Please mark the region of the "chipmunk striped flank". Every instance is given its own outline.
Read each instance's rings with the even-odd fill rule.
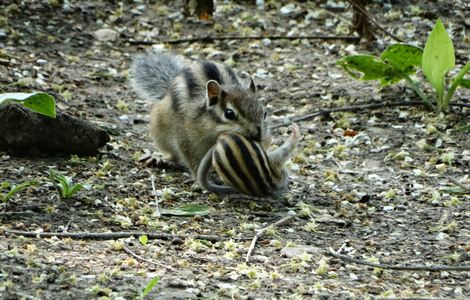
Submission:
[[[292,133],[288,140],[280,147],[267,153],[261,145],[261,144],[236,133],[229,133],[220,135],[215,146],[208,152],[201,163],[198,172],[198,179],[201,186],[210,191],[217,193],[242,193],[248,195],[260,197],[267,197],[278,194],[286,189],[288,182],[288,173],[284,166],[285,162],[289,159],[296,147],[300,136],[298,126],[294,124],[292,126]],[[223,186],[212,183],[208,179],[208,175],[211,163],[215,170],[220,177],[228,186]]]

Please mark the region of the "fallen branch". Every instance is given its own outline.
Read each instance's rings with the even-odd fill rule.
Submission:
[[[248,250],[245,260],[248,263],[257,241],[267,230],[276,226],[282,225],[290,220],[295,216],[295,212],[292,211],[291,210],[287,216],[268,226],[263,228],[259,229],[253,239]]]
[[[470,265],[455,266],[437,265],[426,266],[424,265],[414,265],[404,266],[374,263],[358,259],[352,258],[348,256],[337,253],[332,249],[330,247],[328,254],[334,257],[338,258],[343,261],[350,262],[362,265],[365,265],[377,268],[396,270],[411,271],[470,271]]]
[[[401,102],[389,102],[368,104],[353,106],[349,106],[339,107],[328,109],[320,109],[319,111],[311,113],[301,116],[290,118],[286,121],[276,124],[275,124],[269,128],[274,129],[285,126],[289,126],[292,122],[307,121],[319,116],[325,115],[336,112],[355,112],[367,110],[371,110],[389,107],[410,106],[421,106],[426,104],[420,101],[415,101],[409,102],[403,101]],[[449,106],[460,107],[470,107],[470,104],[464,103],[449,103]]]
[[[166,43],[171,44],[177,44],[191,42],[196,42],[211,43],[215,41],[226,40],[258,40],[265,39],[278,40],[282,39],[291,40],[301,39],[314,40],[343,40],[355,42],[360,40],[360,37],[356,36],[344,36],[322,35],[293,36],[269,35],[263,36],[203,36],[187,38],[164,40],[158,42]],[[153,45],[158,41],[134,41],[130,40],[129,43],[135,45]]]
[[[136,237],[137,238],[142,235],[146,235],[150,239],[154,239],[169,240],[177,238],[184,239],[189,238],[205,240],[215,242],[231,239],[233,239],[232,237],[228,238],[213,235],[181,234],[172,234],[148,232],[77,232],[73,233],[67,232],[43,232],[39,233],[35,232],[12,230],[6,229],[4,231],[5,234],[20,235],[27,237],[48,238],[52,237],[77,239],[88,240],[110,240],[122,238]],[[237,240],[250,240],[247,238],[234,238]]]
[[[157,262],[149,259],[147,259],[138,255],[125,245],[124,244],[123,250],[128,254],[133,257],[137,260],[141,262],[144,262],[152,264],[159,267],[168,269],[172,271],[175,271],[172,267],[166,264],[160,263]]]

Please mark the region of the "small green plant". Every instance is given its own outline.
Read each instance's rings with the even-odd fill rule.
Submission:
[[[148,282],[148,283],[145,288],[141,291],[138,298],[141,299],[143,299],[153,290],[160,280],[160,278],[161,277],[157,276],[153,278]]]
[[[33,180],[34,181],[26,181],[21,183],[17,185],[12,186],[9,182],[5,181],[1,183],[0,184],[0,203],[5,203],[9,201],[13,196],[22,190],[30,186],[33,186],[38,184],[38,182]],[[8,192],[3,192],[3,191],[7,191]]]
[[[464,79],[464,74],[470,70],[470,61],[460,70],[453,80],[449,88],[446,90],[446,75],[455,65],[455,57],[454,48],[451,39],[439,18],[434,27],[427,40],[424,50],[419,47],[407,44],[394,44],[390,46],[378,57],[370,55],[356,55],[346,56],[337,62],[346,72],[354,78],[364,80],[380,80],[381,86],[382,87],[404,80],[411,86],[426,105],[430,108],[435,108],[439,111],[446,110],[452,97],[459,86],[470,88],[470,79]],[[434,101],[429,100],[418,83],[411,78],[417,71],[420,67],[424,75],[427,80],[435,90],[436,94]]]
[[[0,106],[5,105],[11,103],[18,103],[28,108],[33,111],[38,113],[52,118],[56,117],[55,101],[54,97],[44,92],[37,92],[35,93],[10,93],[0,94]]]
[[[50,169],[49,176],[50,180],[57,189],[59,193],[60,199],[65,199],[70,198],[83,188],[90,189],[90,185],[77,183],[73,185],[72,178],[64,175],[60,173]]]

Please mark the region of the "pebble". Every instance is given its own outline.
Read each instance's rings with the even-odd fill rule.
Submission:
[[[97,30],[93,33],[97,40],[104,42],[105,41],[114,41],[117,39],[118,35],[119,34],[115,31],[111,29],[105,28]]]

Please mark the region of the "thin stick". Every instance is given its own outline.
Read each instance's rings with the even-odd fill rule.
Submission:
[[[328,254],[334,257],[338,258],[343,261],[350,262],[362,265],[365,265],[378,268],[387,269],[397,270],[412,271],[470,271],[470,265],[455,266],[437,265],[428,266],[420,265],[401,266],[385,264],[374,263],[358,259],[352,258],[348,256],[339,254],[335,252],[331,247]]]
[[[379,103],[367,104],[355,106],[349,106],[339,107],[328,109],[320,109],[319,111],[311,113],[301,116],[290,118],[286,121],[276,124],[269,128],[274,129],[281,127],[290,125],[293,122],[307,121],[319,116],[326,115],[335,112],[355,112],[367,110],[371,110],[389,107],[410,106],[422,106],[427,104],[421,101],[416,101],[408,102],[404,101],[402,102],[391,102]],[[470,107],[470,104],[464,103],[450,103],[449,106],[462,107]]]
[[[159,208],[159,200],[156,192],[155,183],[155,177],[153,173],[151,173],[151,177],[152,191],[155,199],[156,209],[156,213],[157,217],[160,217],[161,215]]]
[[[40,232],[42,233],[23,231],[4,229],[5,234],[21,235],[27,237],[48,238],[52,237],[77,239],[88,240],[110,240],[122,238],[134,237],[138,237],[145,234],[150,239],[154,239],[169,240],[177,238],[184,239],[189,238],[205,240],[213,242],[221,241],[231,239],[229,238],[210,235],[182,234],[172,234],[148,232],[77,232],[72,233],[68,232]],[[234,238],[237,240],[249,240],[249,238]]]
[[[69,227],[73,221],[74,217],[73,214],[70,219],[66,225],[65,226],[63,230],[63,232],[67,232]]]
[[[360,37],[356,36],[342,36],[320,35],[293,36],[268,35],[263,36],[203,36],[177,39],[157,41],[129,41],[130,44],[137,45],[151,45],[157,42],[172,44],[177,44],[189,42],[199,42],[210,43],[215,41],[226,40],[257,40],[266,39],[277,40],[281,39],[294,40],[298,39],[319,40],[343,40],[355,42],[360,40]]]
[[[125,245],[124,244],[123,250],[128,254],[138,260],[138,261],[145,262],[152,264],[156,266],[168,269],[172,271],[175,271],[171,266],[161,263],[155,261],[150,259],[147,259],[138,255]]]
[[[378,23],[370,13],[365,9],[353,1],[352,0],[348,0],[348,2],[352,5],[358,10],[372,23],[379,29],[387,35],[399,42],[404,42],[404,41],[395,35],[385,29],[382,25]]]
[[[329,114],[335,112],[343,112],[345,111],[350,112],[354,112],[366,110],[370,109],[370,110],[383,108],[388,107],[424,105],[424,103],[420,101],[408,102],[402,101],[404,102],[391,102],[379,103],[367,104],[355,106],[349,106],[339,107],[328,109],[320,109],[319,111],[311,113],[301,116],[291,118],[287,121],[271,126],[271,129],[273,129],[289,125],[293,122],[306,121],[310,120],[316,117]]]
[[[0,216],[13,216],[30,215],[35,213],[32,211],[6,211],[4,212],[0,212]]]
[[[295,212],[289,212],[289,214],[276,222],[266,227],[259,229],[253,239],[248,250],[245,260],[248,263],[257,241],[267,230],[276,226],[282,225],[290,220],[295,216]]]

